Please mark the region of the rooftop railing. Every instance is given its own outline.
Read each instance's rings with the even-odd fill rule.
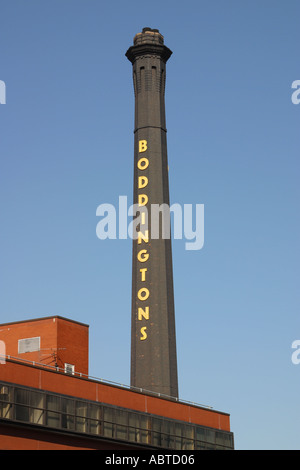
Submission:
[[[40,367],[51,370],[54,372],[62,373],[66,375],[73,376],[79,378],[96,381],[101,383],[118,387],[128,390],[153,396],[166,399],[172,401],[197,407],[209,409],[213,410],[212,406],[201,404],[191,401],[180,399],[177,397],[173,397],[162,393],[156,392],[141,388],[132,386],[101,378],[81,373],[75,371],[71,373],[60,367],[47,364],[41,362],[33,361],[10,355],[0,355],[0,363],[4,364],[6,360],[25,363],[29,365]]]

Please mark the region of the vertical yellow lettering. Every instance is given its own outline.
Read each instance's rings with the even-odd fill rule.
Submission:
[[[148,200],[148,196],[145,194],[139,194],[138,197],[138,205],[141,206],[145,206],[147,204]]]
[[[140,140],[139,143],[139,153],[144,152],[147,150],[147,141],[145,140]]]
[[[143,301],[147,300],[150,294],[149,290],[148,289],[144,287],[145,288],[141,288],[138,292],[137,297],[138,295],[139,300]]]
[[[145,310],[143,310],[143,309],[139,307],[138,310],[138,320],[142,320],[143,318],[147,320],[149,320],[149,306],[145,307]]]
[[[140,215],[141,215],[141,225],[145,225],[146,221],[146,215],[144,211],[142,211]]]
[[[141,280],[143,283],[146,279],[146,276],[147,268],[142,268],[140,270],[141,276]]]
[[[149,242],[149,230],[146,230],[144,234],[142,232],[138,232],[138,244],[141,244],[143,239],[144,240],[146,244],[147,243]]]
[[[138,179],[138,188],[141,189],[147,186],[148,184],[148,178],[145,176],[139,176]]]
[[[144,249],[145,250],[140,250],[138,254],[137,253],[137,257],[138,261],[142,262],[146,262],[147,261],[149,257],[149,253]]]
[[[149,306],[144,308],[138,307],[138,320],[143,320],[141,319],[149,320]],[[146,288],[142,288],[138,291],[137,296],[139,300],[143,301],[147,300],[150,294],[149,290]],[[137,164],[138,170],[145,170],[149,165],[149,160],[145,157],[139,159]],[[142,239],[145,243],[149,243],[149,232],[147,229],[144,234],[141,232],[138,233],[138,244],[142,244]],[[138,188],[141,189],[145,188],[148,184],[148,178],[145,176],[138,176]],[[147,261],[149,257],[147,250],[140,250],[137,256],[138,261],[143,262]],[[148,202],[148,196],[145,194],[138,194],[138,202],[139,206],[145,206]],[[146,140],[139,140],[139,153],[145,152],[148,148]],[[139,330],[141,334],[140,339],[142,341],[146,340],[147,336],[147,327],[143,327]],[[141,278],[142,283],[146,280],[146,276],[147,268],[140,268]],[[145,215],[146,214],[142,213],[142,224],[145,224]]]
[[[148,287],[142,287],[138,292],[138,298],[143,302],[148,299],[148,298],[150,294],[149,289],[146,288]]]
[[[149,160],[145,157],[139,159],[137,165],[140,170],[145,170],[149,165]]]
[[[140,330],[140,331],[142,335],[140,338],[141,341],[145,340],[147,338],[147,334],[146,331],[147,327],[142,327]]]

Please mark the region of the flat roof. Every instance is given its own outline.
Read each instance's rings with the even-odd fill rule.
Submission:
[[[6,365],[10,364],[42,371],[46,374],[55,374],[56,380],[52,379],[48,384],[51,388],[38,387],[42,390],[57,393],[63,393],[70,396],[74,396],[79,398],[88,399],[86,395],[88,388],[83,387],[81,395],[79,392],[80,387],[75,387],[77,391],[75,395],[73,386],[71,387],[72,393],[68,393],[65,384],[62,392],[60,388],[61,381],[67,380],[84,382],[88,386],[92,384],[96,385],[103,389],[109,388],[111,391],[107,393],[107,399],[104,403],[120,406],[118,397],[114,404],[112,390],[119,390],[130,395],[148,397],[155,400],[164,401],[175,404],[190,407],[208,412],[214,413],[230,417],[230,413],[215,409],[211,406],[201,404],[183,399],[165,395],[158,392],[154,392],[140,388],[127,385],[79,373],[70,374],[66,374],[65,370],[57,368],[53,366],[46,366],[37,362],[24,360],[7,355],[6,358]],[[11,382],[17,385],[21,385],[34,387],[31,378],[28,384],[28,378],[30,374],[25,374],[26,379],[24,383],[22,375],[22,380]],[[138,408],[131,408],[127,406],[122,407],[139,410]],[[138,401],[134,400],[135,406]],[[5,381],[5,376],[1,378]],[[144,407],[144,400],[142,402]],[[41,380],[39,375],[39,381]]]
[[[0,323],[0,327],[3,326],[18,324],[20,324],[30,322],[36,322],[51,319],[55,318],[64,320],[65,321],[69,321],[69,322],[78,324],[89,328],[89,325],[75,320],[71,319],[58,315],[54,315],[52,316],[48,316],[36,318],[29,319],[16,321],[14,322]]]

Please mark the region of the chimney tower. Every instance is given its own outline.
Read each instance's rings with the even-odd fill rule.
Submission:
[[[140,222],[137,226],[138,238],[133,240],[132,286],[131,355],[131,386],[140,388],[178,398],[178,385],[174,304],[171,236],[163,235],[162,223],[158,232],[151,209],[166,204],[169,208],[169,195],[165,103],[166,63],[172,53],[164,44],[164,39],[157,29],[145,28],[134,37],[134,45],[127,50],[126,56],[132,64],[135,99],[134,160],[134,203],[138,206],[137,218]],[[143,212],[146,208],[148,217]],[[153,235],[152,228],[157,235]]]

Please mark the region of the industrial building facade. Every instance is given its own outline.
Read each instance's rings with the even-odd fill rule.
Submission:
[[[0,448],[9,450],[18,449],[48,449],[52,450],[67,449],[135,450],[158,449],[181,450],[234,449],[233,435],[230,431],[230,418],[228,414],[143,390],[111,384],[89,377],[87,368],[82,373],[80,367],[88,362],[88,326],[62,317],[56,316],[0,325],[0,338],[6,345],[6,353],[0,364]],[[59,338],[63,338],[64,344],[69,344],[68,348],[60,347]],[[81,350],[79,356],[77,350],[77,341],[81,344]],[[48,336],[51,326],[55,325],[55,330]],[[77,340],[72,342],[75,332]]]

